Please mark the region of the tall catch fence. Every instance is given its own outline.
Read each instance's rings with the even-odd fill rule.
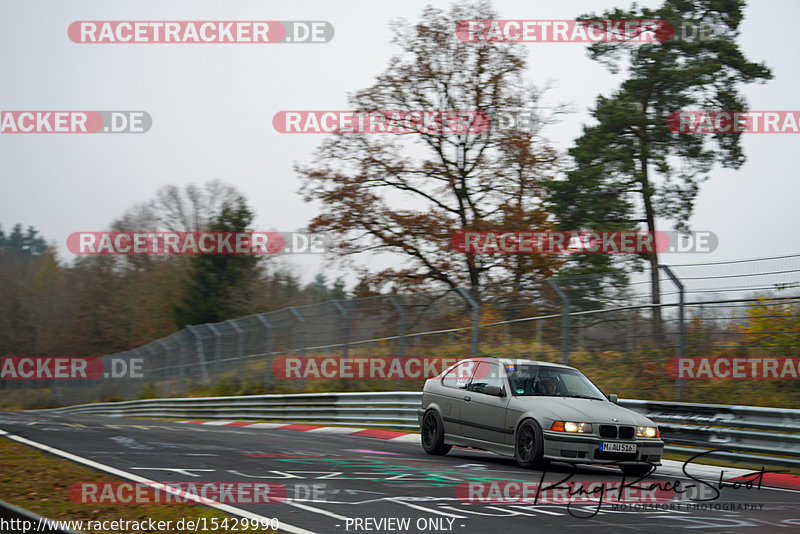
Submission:
[[[489,286],[476,295],[466,287],[432,293],[384,295],[292,307],[219,323],[195,325],[132,350],[104,356],[106,377],[89,380],[0,380],[3,404],[30,407],[80,404],[95,401],[212,394],[320,391],[363,391],[421,387],[422,380],[371,380],[339,379],[331,381],[288,379],[275,371],[281,358],[396,358],[401,361],[434,357],[454,359],[484,355],[565,363],[579,368],[606,392],[637,399],[800,407],[800,372],[794,359],[794,377],[786,366],[786,358],[800,359],[800,254],[737,261],[661,266],[657,272],[662,303],[653,306],[649,268],[623,283],[605,275],[550,279],[529,287]],[[766,360],[779,362],[767,378],[740,378],[731,366],[740,361],[739,372],[761,371]],[[679,358],[707,358],[714,379],[702,374],[703,362],[699,360],[676,376]],[[715,357],[727,360],[714,369]]]

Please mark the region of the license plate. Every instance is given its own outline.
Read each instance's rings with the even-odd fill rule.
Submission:
[[[630,443],[606,442],[601,442],[600,446],[600,450],[606,452],[634,453],[637,451],[636,444]]]

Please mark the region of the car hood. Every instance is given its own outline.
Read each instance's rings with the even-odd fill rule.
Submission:
[[[585,422],[623,424],[639,426],[656,426],[651,420],[642,415],[607,401],[572,398],[536,396],[537,397],[515,397],[511,403],[514,408],[522,411],[545,416],[553,420],[567,420],[579,422]],[[614,421],[615,417],[619,421]]]

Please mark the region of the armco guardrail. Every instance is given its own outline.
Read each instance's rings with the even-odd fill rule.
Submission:
[[[336,393],[236,396],[195,398],[154,399],[119,402],[86,404],[46,410],[51,412],[88,414],[112,416],[184,418],[197,419],[240,419],[266,421],[392,427],[413,429],[418,427],[416,411],[420,405],[420,392],[373,392],[369,393]]]
[[[292,423],[308,423],[417,429],[417,410],[420,405],[420,392],[373,392],[369,393],[331,393],[156,399],[78,405],[48,410],[52,412],[113,416],[274,421]],[[759,464],[763,463],[800,466],[800,410],[707,404],[697,404],[620,399],[618,404],[647,416],[658,423],[668,452],[680,452],[692,454],[707,450],[720,449],[709,456]]]
[[[765,462],[783,465],[800,466],[800,410],[745,406],[629,400],[620,400],[619,404],[643,414],[659,423],[661,435],[667,445],[666,450],[670,452],[698,453],[704,450],[719,449],[710,456],[758,464]]]

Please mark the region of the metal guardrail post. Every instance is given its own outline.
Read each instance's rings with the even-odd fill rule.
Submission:
[[[332,300],[333,304],[337,309],[344,317],[345,321],[345,330],[343,348],[343,357],[346,358],[348,357],[349,340],[350,328],[350,314],[344,307],[339,300]]]
[[[568,365],[569,357],[569,335],[570,321],[569,317],[570,307],[570,301],[567,295],[558,284],[556,280],[552,279],[547,279],[548,282],[558,294],[562,300],[562,324],[561,328],[562,348],[562,364]]]
[[[206,362],[204,354],[204,346],[200,338],[200,336],[196,331],[197,326],[186,326],[195,339],[196,343],[196,350],[200,372],[200,378],[203,383],[208,383],[209,380]]]
[[[272,374],[272,337],[273,327],[269,321],[263,316],[267,314],[256,315],[256,317],[264,326],[266,330],[266,343],[265,347],[266,363],[264,379],[264,384],[267,385],[271,382]]]
[[[480,310],[480,304],[475,299],[471,292],[463,288],[455,288],[456,292],[464,298],[468,303],[472,311],[471,342],[471,357],[477,357],[479,353],[479,332]]]
[[[300,353],[302,357],[305,357],[306,351],[306,332],[307,322],[305,318],[293,307],[287,308],[298,321],[301,326]]]
[[[536,340],[537,344],[541,345],[542,341],[542,320],[537,320],[536,323]]]
[[[685,303],[684,299],[685,291],[684,285],[667,265],[658,265],[669,277],[679,290],[679,336],[678,357],[681,358],[685,357],[686,334],[685,323]],[[679,378],[676,381],[676,401],[680,401],[682,397],[684,383],[683,379]]]
[[[405,351],[406,318],[405,310],[394,295],[389,295],[388,298],[391,304],[394,306],[398,313],[399,325],[398,325],[397,348],[399,358],[403,358]]]
[[[240,384],[244,383],[243,382],[243,340],[244,331],[236,324],[234,320],[229,320],[225,322],[230,324],[231,328],[237,333],[237,359],[238,379]]]

